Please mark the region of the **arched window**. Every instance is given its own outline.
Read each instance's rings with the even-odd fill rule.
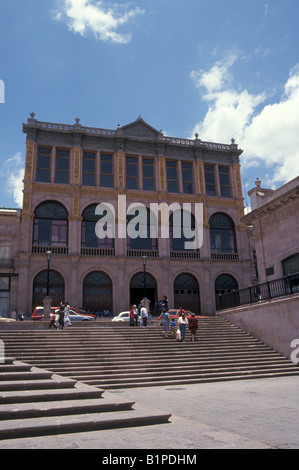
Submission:
[[[137,206],[132,208],[127,215],[127,250],[146,250],[150,251],[154,250],[158,250],[158,239],[155,233],[155,224],[151,225],[152,220],[151,218],[155,216],[149,209],[144,206],[139,207]]]
[[[35,211],[34,217],[33,238],[33,245],[41,245],[51,247],[64,247],[68,246],[68,214],[63,205],[55,201],[47,201],[40,204]]]
[[[217,213],[212,215],[209,221],[210,227],[210,239],[211,249],[212,253],[226,253],[228,254],[237,253],[237,249],[235,231],[235,226],[233,220],[227,215],[223,213]]]
[[[191,245],[190,241],[191,242],[195,242],[195,235],[191,238],[187,238],[186,234],[194,234],[196,225],[195,222],[195,218],[193,214],[185,213],[185,221],[184,218],[184,211],[182,210],[171,214],[169,221],[170,243],[170,248],[171,252],[184,251],[200,251],[196,249],[191,249],[187,247]],[[185,223],[186,227],[183,227]]]
[[[299,253],[296,254],[291,256],[282,261],[283,271],[284,276],[286,276],[289,274],[299,273]]]
[[[52,300],[52,307],[59,307],[60,301],[64,301],[65,287],[64,280],[60,273],[54,270],[50,270],[49,277],[49,294]],[[33,284],[33,309],[38,306],[43,306],[43,300],[47,294],[47,270],[45,270],[36,275]]]
[[[106,212],[100,216],[96,214],[96,210],[97,204],[92,204],[86,208],[83,212],[82,216],[81,237],[81,245],[82,249],[95,248],[99,248],[114,249],[114,238],[109,236],[107,231],[107,236],[103,237],[98,237],[96,231],[96,223],[108,214]],[[107,206],[107,212],[109,209]]]

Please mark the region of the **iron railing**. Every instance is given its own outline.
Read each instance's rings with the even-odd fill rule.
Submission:
[[[14,259],[2,258],[0,258],[0,269],[14,269]]]
[[[275,280],[270,281],[239,290],[232,291],[232,292],[216,296],[216,306],[217,310],[221,310],[250,304],[263,301],[268,301],[277,298],[298,293],[299,293],[299,273],[294,273]]]

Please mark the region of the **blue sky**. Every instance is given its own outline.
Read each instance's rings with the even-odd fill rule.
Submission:
[[[257,176],[262,180],[265,187],[276,187],[299,175],[299,27],[299,0],[166,0],[129,0],[114,2],[86,0],[12,0],[2,3],[0,21],[0,121],[1,125],[0,172],[1,190],[0,207],[20,207],[20,192],[25,156],[25,136],[22,132],[22,124],[33,110],[38,120],[71,124],[79,117],[82,125],[111,129],[132,122],[140,115],[152,126],[171,136],[193,139],[195,131],[202,140],[230,143],[232,136],[244,151],[242,158],[242,176],[246,190],[251,189]]]

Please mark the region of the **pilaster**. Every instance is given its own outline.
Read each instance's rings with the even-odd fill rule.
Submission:
[[[33,180],[34,166],[34,159],[36,144],[35,142],[26,140],[26,153],[25,168],[24,181],[27,182],[32,182]]]
[[[117,185],[118,189],[125,189],[125,154],[123,150],[117,150]]]

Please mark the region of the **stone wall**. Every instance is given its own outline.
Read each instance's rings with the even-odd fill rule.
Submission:
[[[221,316],[228,320],[278,351],[285,356],[289,358],[294,350],[290,345],[296,338],[299,342],[299,295],[294,295],[274,300],[225,310],[217,312],[217,315]]]

